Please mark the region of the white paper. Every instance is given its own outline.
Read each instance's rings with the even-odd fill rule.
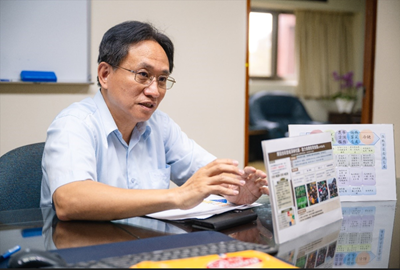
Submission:
[[[336,125],[289,125],[289,135],[293,136],[306,135],[324,132],[330,134],[334,153],[339,195],[342,201],[361,201],[384,200],[396,200],[396,184],[395,161],[394,148],[393,125],[389,124],[366,124],[344,125],[334,124]]]
[[[146,215],[152,218],[167,220],[178,220],[195,218],[200,219],[204,219],[212,216],[216,214],[220,214],[229,211],[237,209],[245,209],[262,205],[258,203],[254,203],[250,205],[238,205],[227,202],[222,196],[215,195],[211,195],[203,200],[200,204],[193,208],[186,210],[175,209],[158,212],[151,214]]]
[[[326,133],[321,133],[308,136],[302,136],[269,140],[262,141],[265,166],[267,170],[270,193],[270,198],[273,221],[275,242],[280,244],[296,238],[311,231],[341,219],[342,218],[341,205],[336,186],[336,178],[331,140],[330,135]]]

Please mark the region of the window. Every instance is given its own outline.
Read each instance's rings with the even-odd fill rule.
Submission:
[[[252,78],[279,79],[296,79],[295,60],[295,15],[290,13],[274,11],[251,11],[249,18],[249,76]]]

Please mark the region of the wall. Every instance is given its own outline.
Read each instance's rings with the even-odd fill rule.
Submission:
[[[354,77],[355,81],[362,81],[363,68],[364,38],[364,24],[365,0],[330,0],[326,2],[302,1],[293,1],[287,0],[283,1],[277,0],[251,0],[251,7],[260,8],[283,10],[305,9],[314,10],[337,11],[343,11],[354,12],[355,16],[355,33],[354,37],[355,51],[354,60],[355,58],[355,66]],[[249,85],[249,94],[252,94],[261,90],[265,90],[269,91],[274,90],[282,90],[294,94],[297,83],[296,81],[272,81],[250,80]],[[328,117],[328,112],[337,110],[336,105],[331,101],[326,101],[308,100],[302,99],[303,102],[307,110],[313,119],[317,121],[327,121]],[[354,109],[355,111],[361,108],[361,98],[360,98]]]
[[[96,0],[91,2],[91,71],[93,80],[96,80],[98,45],[105,31],[115,24],[128,20],[139,20],[151,22],[166,33],[173,40],[176,50],[173,76],[178,82],[167,94],[159,108],[171,116],[189,136],[218,157],[237,159],[244,166],[245,67],[246,33],[246,0],[224,1],[201,0],[195,1],[174,1],[170,0],[148,1],[143,0],[127,1]],[[42,85],[6,85],[0,84],[0,155],[21,145],[45,140],[48,126],[59,111],[73,102],[95,94],[98,86]]]
[[[396,163],[396,175],[400,178],[400,111],[399,107],[400,93],[400,16],[400,1],[396,0],[378,0],[377,13],[377,24],[375,66],[374,87],[373,123],[380,124],[394,124],[395,140],[395,153],[397,158]]]

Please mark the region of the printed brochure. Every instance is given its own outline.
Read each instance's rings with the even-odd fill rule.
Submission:
[[[336,221],[342,219],[341,204],[337,188],[336,175],[333,152],[330,133],[320,133],[306,136],[289,137],[262,141],[265,166],[267,170],[270,193],[271,210],[273,219],[274,237],[276,243],[283,243],[296,238],[307,233]]]

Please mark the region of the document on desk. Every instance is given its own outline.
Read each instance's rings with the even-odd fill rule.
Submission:
[[[354,124],[350,125],[333,124],[331,125],[289,125],[289,132],[290,136],[306,135],[325,132],[331,135],[337,179],[338,191],[342,201],[363,201],[396,200],[396,182],[395,165],[394,142],[394,128],[392,124]]]
[[[320,133],[307,136],[301,136],[267,140],[262,141],[262,146],[265,166],[267,171],[270,193],[270,200],[275,242],[281,244],[336,221],[342,219],[341,202],[337,191],[333,152],[331,138],[328,133]]]
[[[152,218],[167,220],[176,220],[191,219],[195,218],[200,219],[204,219],[210,217],[214,215],[219,214],[233,210],[250,208],[262,205],[257,203],[246,205],[238,205],[230,203],[225,199],[221,196],[215,195],[211,195],[203,200],[200,204],[193,208],[185,210],[175,209],[158,212],[151,214],[146,215]]]

